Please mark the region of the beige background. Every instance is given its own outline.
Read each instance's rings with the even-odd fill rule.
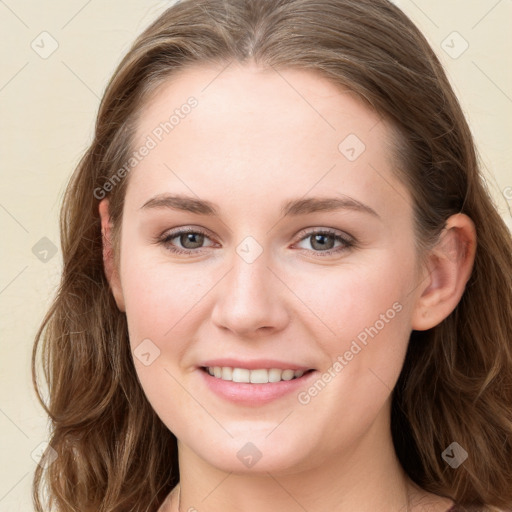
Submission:
[[[0,136],[1,166],[0,220],[3,237],[0,274],[1,340],[0,379],[0,511],[32,510],[30,492],[32,474],[36,463],[31,455],[46,438],[46,420],[31,391],[30,356],[33,337],[57,285],[61,266],[60,250],[52,255],[52,246],[59,247],[58,211],[66,182],[91,138],[99,99],[114,68],[137,34],[172,2],[138,0],[58,0],[39,2],[24,0],[0,0],[0,30],[3,36],[1,51],[0,86],[1,130]],[[512,227],[512,175],[511,171],[512,95],[511,37],[512,2],[508,0],[401,0],[397,3],[421,28],[442,60],[468,117],[484,164],[487,181],[503,218]],[[59,47],[50,55],[45,55],[56,43]]]

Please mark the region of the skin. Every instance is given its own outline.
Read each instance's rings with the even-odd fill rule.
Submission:
[[[182,71],[159,89],[142,111],[134,147],[140,147],[151,132],[191,95],[199,104],[130,173],[123,212],[118,267],[114,262],[107,198],[99,203],[104,237],[105,270],[119,308],[126,312],[132,349],[148,338],[161,352],[148,367],[133,358],[144,393],[161,419],[178,438],[181,481],[160,510],[178,512],[178,493],[182,511],[216,512],[299,511],[446,511],[453,502],[418,489],[404,474],[394,452],[390,430],[391,393],[401,371],[410,332],[434,327],[456,307],[472,270],[476,238],[472,221],[462,213],[449,218],[440,243],[421,266],[414,242],[412,204],[409,192],[394,176],[390,126],[352,94],[306,70],[267,71],[252,64],[232,65],[227,68],[202,66]],[[308,404],[300,404],[296,392],[257,407],[231,403],[210,391],[197,367],[203,360],[220,357],[280,359],[316,369],[318,377],[349,349],[353,340],[397,303],[402,308]],[[312,196],[350,197],[372,208],[378,215],[352,209],[284,216],[279,209],[285,200]],[[216,203],[220,216],[208,216],[165,208],[142,208],[149,199],[164,193],[182,194]],[[172,254],[168,246],[183,248],[184,237],[163,243],[160,236],[180,227],[200,228],[208,233],[202,245],[187,243],[195,255]],[[325,257],[310,232],[327,228],[356,240],[351,248],[328,236],[326,244],[338,252]],[[367,147],[358,158],[350,162],[337,147],[350,134],[355,134]],[[249,235],[256,240],[263,252],[250,264],[238,255],[235,248]],[[263,455],[253,467],[244,467],[236,454],[247,442],[253,443]]]

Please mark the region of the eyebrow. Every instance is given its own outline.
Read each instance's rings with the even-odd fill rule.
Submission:
[[[289,200],[284,203],[281,209],[282,216],[296,216],[318,212],[331,212],[346,209],[362,212],[380,218],[377,212],[369,206],[351,197],[341,195],[338,197],[314,197]],[[161,194],[149,199],[140,209],[151,209],[166,208],[193,213],[199,215],[218,216],[218,209],[215,204],[207,200],[199,199],[182,195]]]

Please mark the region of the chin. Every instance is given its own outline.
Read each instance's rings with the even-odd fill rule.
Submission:
[[[291,474],[306,468],[312,461],[311,454],[304,451],[304,442],[295,445],[288,442],[284,446],[282,441],[274,442],[269,438],[265,439],[268,434],[268,430],[264,435],[258,436],[253,435],[231,438],[225,442],[216,442],[213,450],[213,442],[199,446],[192,446],[193,451],[204,461],[222,471],[238,474],[258,474],[265,475],[269,472],[273,474]],[[213,439],[210,436],[204,435],[205,439]]]

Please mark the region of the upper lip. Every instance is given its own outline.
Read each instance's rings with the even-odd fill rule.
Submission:
[[[199,366],[202,367],[225,367],[249,369],[249,370],[256,369],[270,369],[274,368],[278,369],[287,370],[286,369],[306,371],[313,368],[309,366],[271,359],[260,359],[244,360],[244,361],[232,358],[224,358],[220,359],[213,359],[202,362]]]

